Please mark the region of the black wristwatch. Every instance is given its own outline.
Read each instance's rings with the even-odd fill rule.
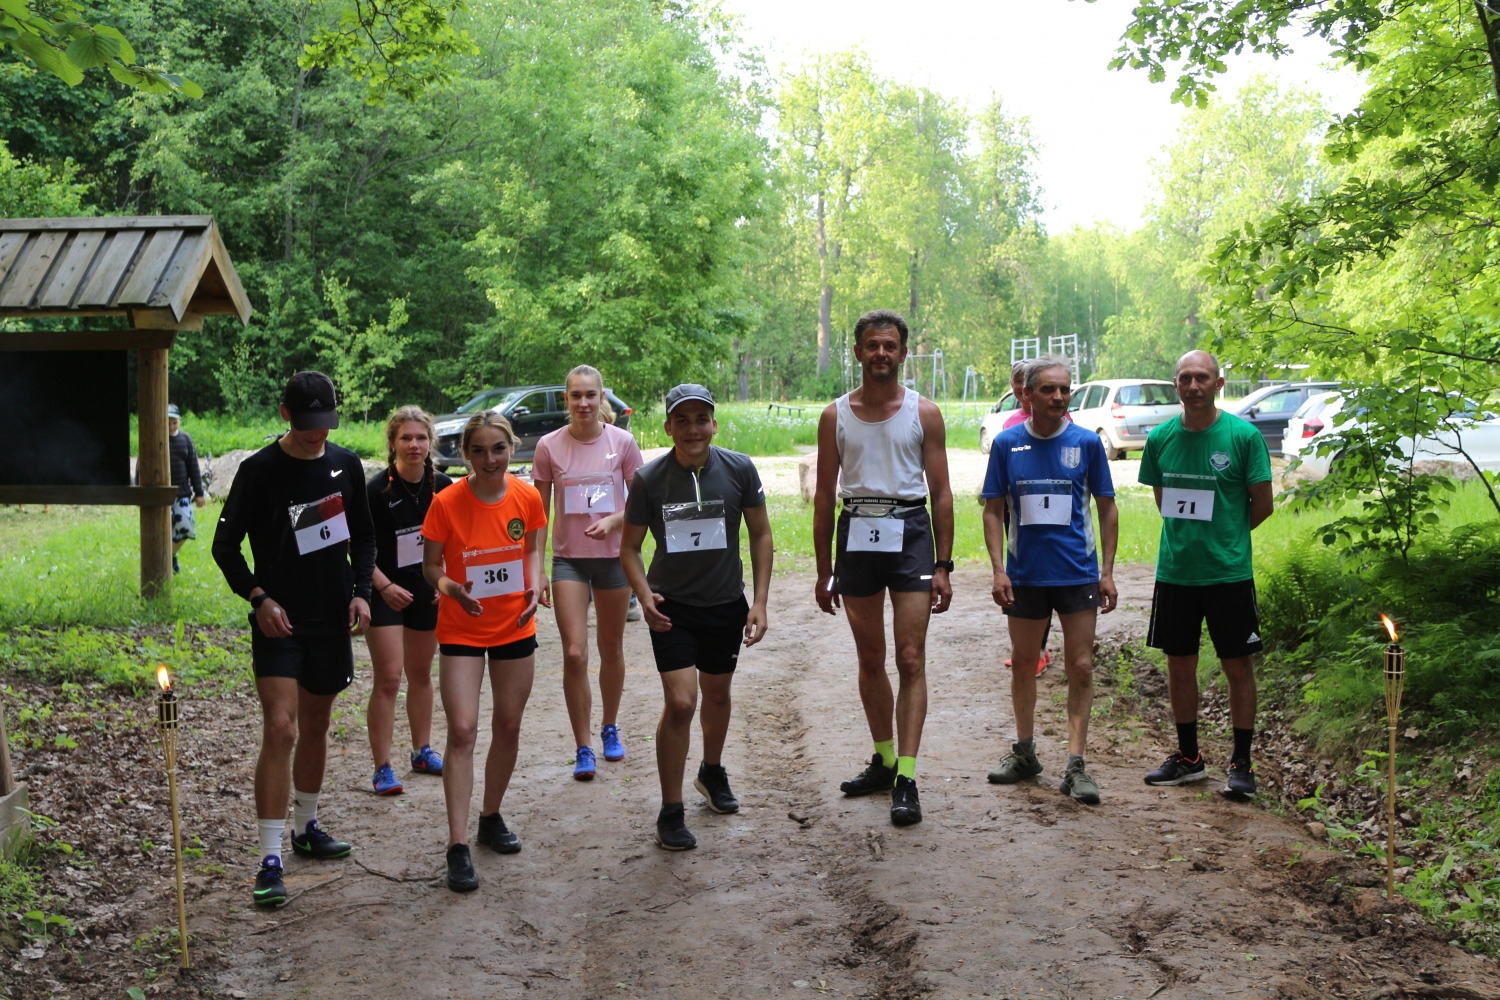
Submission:
[[[258,610],[259,606],[265,601],[269,599],[270,595],[263,591],[261,594],[251,597],[249,602],[253,610]]]
[[[954,572],[955,564],[951,558],[946,560],[935,560],[934,565],[935,569],[942,569],[950,573]]]

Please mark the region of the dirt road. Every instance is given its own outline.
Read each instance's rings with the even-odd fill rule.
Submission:
[[[505,858],[476,848],[481,890],[461,897],[442,887],[443,811],[440,781],[412,774],[404,796],[381,799],[369,793],[367,750],[356,734],[336,749],[324,798],[325,825],[357,845],[355,860],[322,864],[288,859],[289,906],[272,914],[248,906],[250,805],[240,807],[244,864],[196,893],[190,919],[208,964],[197,980],[220,996],[382,998],[691,996],[1036,997],[1125,998],[1374,996],[1379,989],[1407,985],[1427,996],[1490,996],[1495,966],[1442,944],[1407,910],[1389,911],[1373,888],[1375,873],[1309,846],[1295,823],[1196,788],[1153,790],[1139,776],[1163,755],[1151,726],[1119,709],[1095,721],[1089,754],[1105,803],[1088,809],[1059,794],[1062,679],[1052,670],[1042,684],[1044,776],[1033,786],[999,788],[984,779],[1012,736],[1000,616],[989,600],[987,574],[958,573],[953,610],[934,622],[929,661],[931,708],[918,774],[926,820],[915,828],[893,829],[885,800],[845,800],[836,789],[871,752],[853,683],[852,648],[845,623],[818,615],[805,576],[777,578],[769,637],[741,660],[726,765],[744,808],[719,817],[691,798],[687,815],[701,847],[683,854],[664,854],[650,840],[658,799],[651,742],[660,696],[643,627],[628,631],[629,677],[622,726],[630,756],[588,784],[572,781],[556,632],[543,620],[537,682],[523,730],[522,761],[503,812],[525,849]],[[1141,629],[1150,570],[1135,566],[1123,574],[1122,611],[1103,619],[1106,645]],[[1476,993],[1429,992],[1454,981],[1470,981]],[[1100,687],[1101,707],[1119,692]]]

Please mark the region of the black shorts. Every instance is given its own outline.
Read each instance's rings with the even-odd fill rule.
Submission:
[[[510,643],[488,647],[472,646],[456,644],[440,644],[439,651],[444,656],[485,657],[492,661],[522,659],[533,654],[538,647],[535,637],[531,636]]]
[[[1097,608],[1101,605],[1098,582],[1083,585],[1042,587],[1024,586],[1013,586],[1015,605],[1001,609],[1005,615],[1028,620],[1049,620],[1053,611],[1065,615]]]
[[[1156,582],[1146,644],[1174,656],[1192,656],[1199,652],[1202,623],[1206,620],[1216,654],[1222,659],[1248,656],[1264,649],[1259,632],[1258,609],[1253,580],[1231,583],[1193,586]]]
[[[315,695],[336,695],[351,685],[354,678],[354,663],[351,637],[347,631],[327,628],[319,629],[294,625],[294,635],[284,638],[270,638],[262,633],[252,614],[251,625],[253,673],[257,677],[284,677],[296,680],[300,687]]]
[[[672,628],[665,632],[650,631],[650,635],[658,672],[664,673],[696,666],[701,673],[720,675],[729,674],[735,670],[742,645],[749,605],[742,594],[736,601],[702,608],[663,598],[656,609],[671,620]]]
[[[866,597],[878,595],[885,589],[895,592],[931,591],[935,554],[929,515],[924,506],[904,509],[904,516],[892,514],[882,518],[852,517],[845,509],[837,519],[834,576],[835,593],[849,597]],[[902,547],[900,552],[848,551],[848,540],[852,521],[854,530],[876,534],[899,516],[903,524]]]
[[[417,631],[435,631],[438,615],[438,606],[432,599],[435,591],[428,585],[412,586],[403,581],[395,581],[397,585],[407,588],[413,595],[413,601],[401,610],[392,609],[384,600],[379,591],[373,592],[370,601],[371,627],[400,626]]]

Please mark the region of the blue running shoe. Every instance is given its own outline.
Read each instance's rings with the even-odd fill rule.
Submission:
[[[596,757],[590,746],[580,746],[577,751],[574,774],[575,780],[583,781],[592,780],[596,772]]]
[[[606,761],[614,762],[625,759],[625,749],[619,735],[618,725],[608,725],[603,727],[601,733],[603,748],[603,754]]]
[[[415,771],[440,776],[443,771],[443,762],[441,756],[428,745],[424,745],[419,751],[410,754],[411,767]]]
[[[279,857],[267,855],[263,860],[254,882],[253,897],[256,906],[281,906],[287,897],[283,879],[283,870]]]
[[[390,763],[380,765],[376,770],[372,782],[375,793],[383,796],[401,794],[403,790],[403,786],[395,776]]]

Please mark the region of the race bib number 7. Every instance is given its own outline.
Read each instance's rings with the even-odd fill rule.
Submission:
[[[1162,493],[1161,513],[1164,518],[1208,521],[1212,520],[1216,491],[1210,490],[1172,488],[1163,488]]]
[[[727,549],[727,532],[724,503],[721,498],[700,502],[663,505],[664,544],[668,554]]]

